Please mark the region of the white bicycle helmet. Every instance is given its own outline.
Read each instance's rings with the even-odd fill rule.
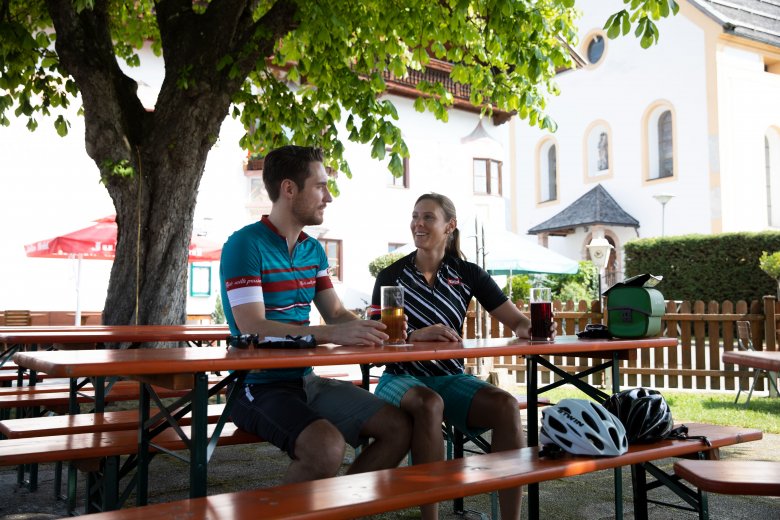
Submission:
[[[584,399],[564,399],[554,406],[545,408],[542,415],[541,442],[545,445],[553,444],[572,454],[578,455],[601,456],[615,456],[625,453],[628,447],[625,429],[620,421],[600,404]]]

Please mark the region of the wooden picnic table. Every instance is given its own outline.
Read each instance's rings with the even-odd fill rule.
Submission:
[[[770,372],[780,372],[780,351],[750,351],[752,350],[738,351],[724,351],[722,358],[725,363],[729,363],[756,368]]]
[[[514,338],[500,338],[465,340],[461,342],[418,342],[405,346],[344,346],[328,344],[306,349],[228,349],[219,348],[197,349],[157,349],[18,352],[13,359],[18,365],[57,377],[75,378],[82,377],[130,376],[164,386],[164,379],[172,374],[184,374],[192,383],[190,402],[192,416],[190,460],[190,497],[206,496],[207,464],[213,452],[221,426],[217,426],[216,435],[206,438],[208,396],[222,389],[224,384],[207,389],[207,372],[234,371],[225,378],[225,384],[242,381],[247,370],[380,363],[472,357],[525,356],[529,365],[529,376],[533,372],[528,388],[529,446],[538,443],[536,428],[538,423],[536,401],[538,396],[535,375],[537,364],[544,363],[547,356],[572,355],[605,358],[605,362],[595,369],[613,368],[613,385],[617,388],[619,359],[635,353],[637,349],[673,346],[677,344],[676,338],[656,338],[596,340],[581,340],[575,336],[558,336],[553,343],[535,342]],[[155,432],[142,431],[139,436],[138,493],[139,505],[146,503],[148,488],[148,447]],[[141,425],[148,421],[149,395],[143,392],[145,401],[139,405]],[[584,390],[589,386],[577,377],[566,374],[567,379],[575,378],[573,384]],[[224,425],[232,404],[229,397],[223,418],[218,425]],[[137,334],[137,341],[151,341],[152,336]],[[538,510],[538,495],[528,505]],[[621,491],[616,482],[616,501]],[[538,493],[538,487],[528,491]]]

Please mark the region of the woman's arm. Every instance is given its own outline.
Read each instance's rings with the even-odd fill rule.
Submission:
[[[530,319],[523,314],[514,304],[507,300],[497,308],[489,312],[492,317],[499,320],[504,326],[510,328],[518,338],[530,339],[530,333],[531,323]]]

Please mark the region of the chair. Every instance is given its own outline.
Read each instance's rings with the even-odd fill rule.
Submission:
[[[737,321],[737,337],[739,349],[745,351],[754,351],[751,336],[751,329],[749,321]],[[762,377],[766,377],[770,385],[774,387],[776,393],[778,390],[774,377],[770,377],[769,373],[765,370],[757,368],[753,368],[753,382],[750,387],[745,404],[747,408],[753,392],[757,383]],[[741,377],[738,392],[736,397],[734,403],[738,403],[739,398],[742,391],[742,383],[745,377]]]
[[[4,322],[5,326],[31,326],[31,315],[29,310],[4,310]]]

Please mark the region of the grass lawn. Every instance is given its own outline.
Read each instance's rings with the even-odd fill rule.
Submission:
[[[739,404],[734,405],[735,392],[723,392],[689,391],[685,392],[666,390],[660,390],[669,405],[675,423],[694,422],[736,426],[759,429],[766,433],[780,434],[780,398],[771,398],[753,394],[748,407],[744,406],[746,391],[741,394]],[[583,398],[583,394],[574,388],[567,386],[542,394],[554,403],[564,398]],[[520,393],[524,393],[525,389],[521,387]]]

